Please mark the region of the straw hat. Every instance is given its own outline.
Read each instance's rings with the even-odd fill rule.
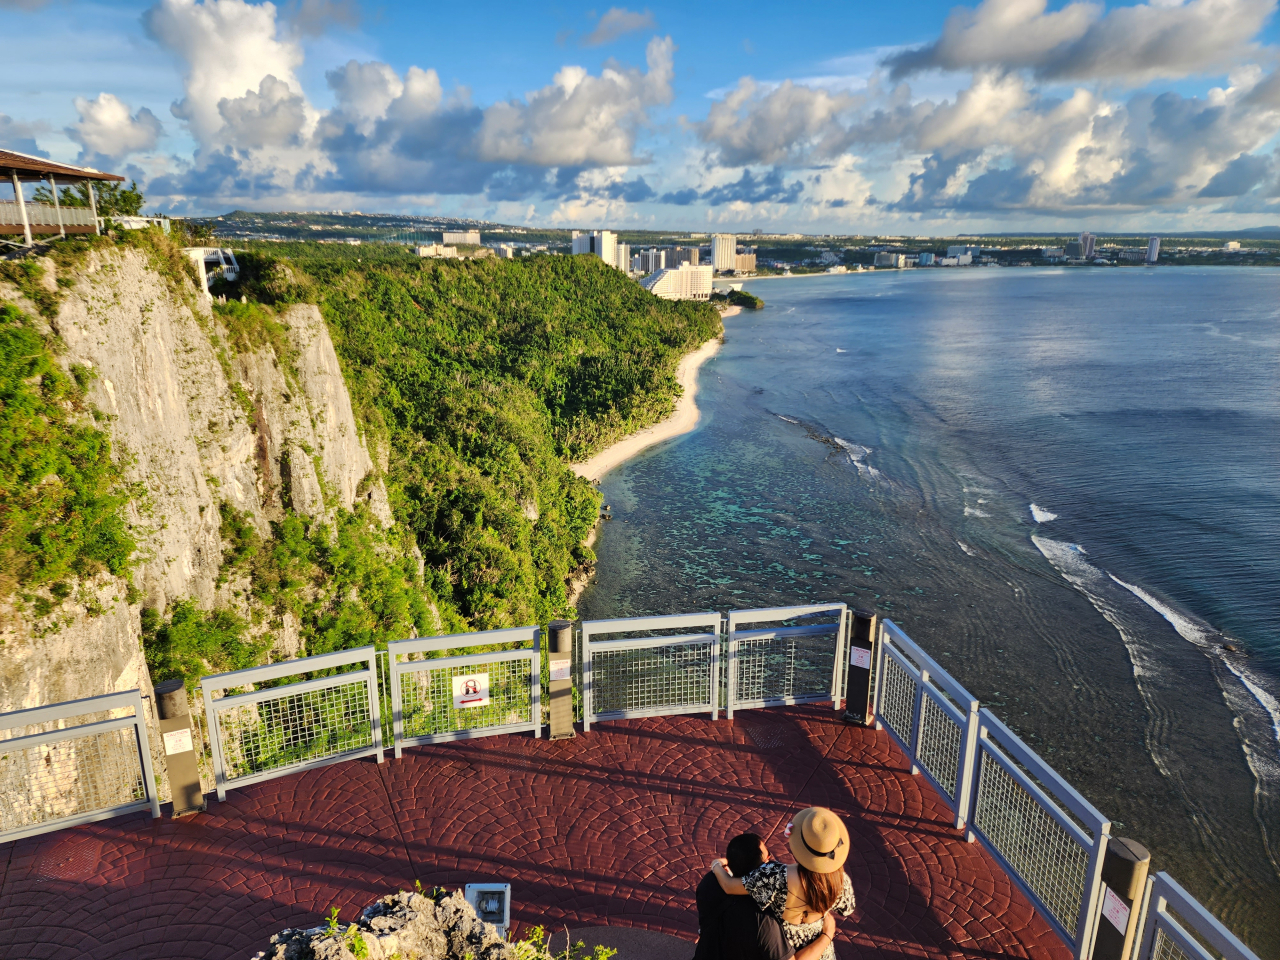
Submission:
[[[795,816],[789,840],[790,849],[797,862],[815,873],[830,873],[840,870],[846,861],[849,850],[849,833],[840,818],[827,808],[811,807]]]

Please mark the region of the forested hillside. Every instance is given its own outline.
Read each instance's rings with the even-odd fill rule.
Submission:
[[[426,561],[426,581],[448,614],[450,608],[476,629],[544,621],[567,612],[566,578],[592,556],[583,543],[598,513],[599,495],[566,466],[671,413],[679,389],[674,375],[679,358],[722,331],[718,313],[707,304],[662,302],[595,258],[543,256],[519,260],[423,261],[397,250],[297,244],[264,246],[242,255],[243,282],[226,291],[274,306],[297,302],[319,303],[330,329],[361,424],[381,466],[396,520],[411,531]]]

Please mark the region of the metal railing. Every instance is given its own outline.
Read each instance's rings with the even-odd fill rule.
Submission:
[[[63,227],[87,227],[91,229],[95,227],[96,221],[92,211],[89,207],[63,206],[55,208],[53,204],[31,201],[24,204],[28,222],[33,229],[49,227],[56,230],[59,226],[59,212]],[[8,226],[21,226],[22,222],[21,211],[16,201],[0,201],[0,224]],[[42,229],[37,232],[48,232]]]
[[[718,612],[699,613],[583,622],[581,626],[582,652],[583,725],[585,733],[593,721],[707,712],[714,721],[718,713],[720,683],[721,617]],[[653,635],[659,631],[687,631],[691,629],[700,632],[675,635]],[[643,633],[648,636],[597,639],[602,636]]]
[[[985,707],[978,714],[978,747],[973,763],[976,782],[969,822],[970,834],[982,842],[1060,936],[1073,947],[1077,957],[1087,957],[1096,920],[1103,858],[1111,823]]]
[[[728,676],[725,703],[727,718],[732,719],[735,710],[829,701],[839,709],[844,673],[849,618],[847,604],[834,603],[763,609],[730,611],[727,618]],[[750,629],[743,629],[742,625],[780,624],[834,614],[837,621]]]
[[[876,728],[886,730],[912,761],[912,774],[923,772],[953,810],[956,829],[963,829],[969,812],[978,727],[978,701],[889,619],[881,623],[878,641],[879,656],[875,671],[877,690],[874,700]]]
[[[1142,921],[1142,938],[1135,956],[1136,960],[1258,960],[1257,956],[1165,872],[1160,872],[1149,882],[1144,907],[1145,915]]]
[[[154,818],[161,814],[140,690],[134,690],[0,714],[0,733],[48,726],[46,730],[0,739],[0,843],[147,809]],[[67,727],[61,723],[72,718],[86,721]]]
[[[499,734],[529,732],[541,737],[541,648],[539,627],[522,627],[440,637],[407,639],[388,643],[395,757],[400,758],[403,747]],[[532,648],[429,657],[433,653],[515,643],[532,643]]]
[[[206,677],[201,680],[218,798],[224,801],[226,790],[336,762],[371,755],[384,760],[375,648],[368,646]],[[317,672],[328,675],[252,690],[260,684]],[[219,692],[248,687],[248,692],[216,697]],[[341,670],[362,663],[363,669]]]

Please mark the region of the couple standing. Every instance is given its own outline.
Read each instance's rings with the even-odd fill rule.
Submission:
[[[788,865],[772,860],[763,841],[756,834],[743,834],[730,841],[724,858],[713,862],[711,872],[698,885],[696,896],[700,930],[694,960],[829,960],[834,960],[835,911],[846,917],[855,909],[852,885],[843,868],[850,848],[847,828],[832,811],[817,806],[800,812],[789,826],[788,843],[796,864]]]

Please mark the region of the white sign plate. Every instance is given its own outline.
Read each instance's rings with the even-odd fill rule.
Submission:
[[[193,742],[190,728],[185,728],[165,733],[163,737],[166,756],[174,755],[194,751]]]
[[[452,677],[452,690],[455,709],[489,706],[490,702],[489,673],[476,673],[467,675],[457,676]]]
[[[1110,887],[1106,887],[1103,906],[1103,914],[1122,934],[1126,932],[1130,915],[1130,907],[1126,906],[1120,896]]]
[[[550,681],[571,680],[571,659],[554,659],[549,661],[550,673]]]
[[[871,650],[866,648],[854,647],[851,651],[850,662],[851,666],[867,669],[871,668]]]

